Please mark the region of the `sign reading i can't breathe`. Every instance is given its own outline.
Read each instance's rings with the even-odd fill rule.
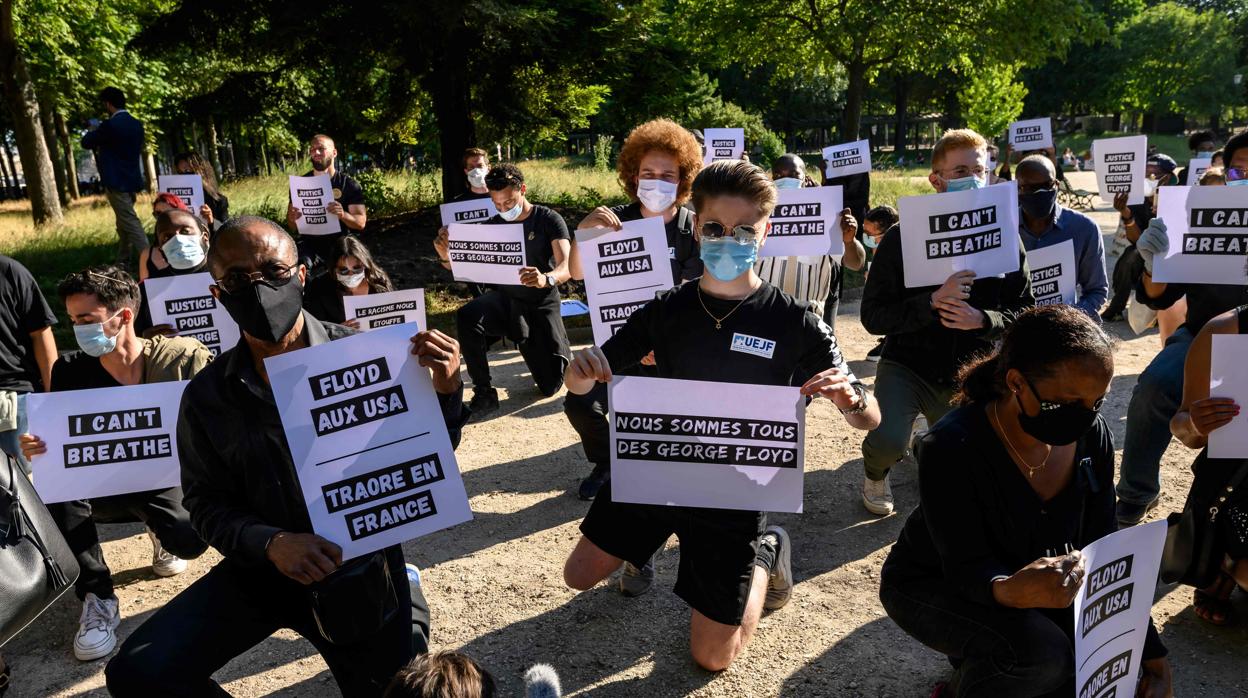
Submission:
[[[1017,218],[1017,191],[1012,181],[979,189],[930,195],[903,197],[898,203],[905,287],[912,288],[940,285],[955,271],[972,270],[981,278],[1017,271],[1019,267],[1019,242]]]
[[[325,174],[312,176],[289,176],[290,197],[292,204],[301,214],[297,221],[297,230],[302,235],[322,235],[341,233],[341,224],[338,218],[328,212],[327,207],[335,200],[330,175]]]
[[[1011,122],[1009,129],[1009,144],[1017,151],[1024,151],[1045,149],[1053,147],[1051,117],[1040,118]]]
[[[176,427],[181,396],[187,382],[164,382],[150,384],[46,393],[32,393],[27,396],[30,431],[46,443],[48,451],[32,460],[34,486],[45,502],[56,502],[169,488],[180,485],[180,474],[176,448]]]
[[[1093,142],[1092,149],[1101,199],[1107,203],[1112,204],[1115,196],[1122,193],[1128,193],[1127,205],[1134,205],[1144,202],[1144,183],[1146,166],[1147,136],[1129,136],[1125,137],[1097,140]]]
[[[870,172],[871,168],[870,141],[865,139],[854,142],[831,146],[824,148],[822,154],[825,164],[825,177],[832,178]]]
[[[609,386],[612,495],[615,501],[650,504],[763,511],[800,512],[802,508],[805,401],[794,387],[732,384],[629,376],[615,378]],[[774,349],[774,341],[743,336],[735,339],[761,356]]]
[[[655,294],[672,287],[671,267],[668,260],[666,230],[661,218],[653,217],[623,222],[621,230],[594,228],[577,231],[577,251],[581,259],[595,344],[602,346],[624,324],[634,311],[654,299]]]
[[[344,558],[351,558],[403,542],[471,519],[471,512],[441,410],[428,372],[410,352],[415,326],[408,324],[388,327],[265,359],[267,368],[295,468],[315,532],[342,547]]]
[[[160,192],[167,192],[179,197],[192,213],[199,215],[200,208],[205,202],[202,177],[197,174],[181,175],[158,175],[158,188]]]
[[[448,255],[456,281],[474,282],[486,284],[516,285],[520,284],[520,271],[526,262],[523,224],[476,225],[472,224],[451,224],[448,228]]]
[[[347,319],[355,319],[359,321],[359,330],[369,330],[387,326],[414,322],[420,330],[427,329],[425,310],[425,294],[422,288],[355,296],[351,295],[343,296],[344,314]]]
[[[844,253],[844,244],[839,225],[839,216],[842,209],[842,186],[810,187],[778,190],[778,201],[770,219],[771,227],[760,251],[760,257],[840,255]]]
[[[480,223],[488,220],[498,213],[490,197],[483,197],[440,204],[440,213],[443,226],[449,226],[454,223]]]
[[[1159,188],[1157,214],[1167,226],[1168,250],[1164,256],[1155,255],[1152,279],[1159,283],[1246,284],[1248,280],[1243,259],[1248,251],[1248,191],[1241,187],[1210,186],[1182,187],[1173,186]]]
[[[1074,305],[1076,301],[1075,260],[1073,240],[1067,240],[1045,247],[1031,250],[1026,253],[1036,305]]]
[[[240,338],[240,333],[236,323],[209,291],[209,287],[214,283],[210,273],[205,272],[192,274],[147,279],[144,283],[150,315],[154,325],[168,324],[180,335],[196,339],[206,346],[214,357],[237,344]]]
[[[740,128],[706,128],[704,132],[704,165],[709,164],[717,160],[740,160],[744,151],[744,130]]]

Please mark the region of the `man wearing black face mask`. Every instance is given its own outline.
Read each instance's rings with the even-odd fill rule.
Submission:
[[[224,224],[209,254],[209,268],[217,284],[211,290],[243,331],[239,344],[224,353],[186,387],[178,421],[178,446],[185,503],[196,531],[225,557],[213,569],[161,609],[132,634],[105,671],[111,696],[216,695],[222,692],[211,677],[221,666],[281,628],[291,628],[312,642],[325,660],[345,696],[380,696],[391,676],[426,645],[429,617],[424,599],[407,582],[402,550],[398,545],[353,562],[349,574],[366,588],[388,589],[342,601],[335,609],[347,616],[385,618],[359,630],[364,639],[348,644],[328,641],[313,610],[314,597],[343,563],[341,548],[313,532],[263,359],[355,334],[348,328],[318,321],[300,309],[306,268],[298,262],[294,240],[272,221],[254,217],[236,217]],[[459,372],[459,345],[437,330],[415,334],[411,351],[430,372],[452,443],[457,443],[465,416]]]
[[[1100,322],[1099,312],[1108,295],[1108,285],[1104,262],[1104,249],[1099,227],[1090,217],[1062,206],[1056,201],[1058,188],[1055,169],[1050,158],[1042,155],[1030,155],[1020,162],[1015,172],[1021,214],[1019,228],[1020,238],[1026,252],[1071,240],[1074,246],[1077,293],[1076,307]]]

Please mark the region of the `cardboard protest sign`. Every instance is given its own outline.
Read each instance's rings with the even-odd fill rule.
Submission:
[[[302,235],[321,235],[341,233],[341,221],[327,211],[327,206],[335,200],[330,176],[325,174],[308,177],[291,175],[289,179],[290,196],[293,206],[302,213],[297,221],[297,230]]]
[[[1010,124],[1008,141],[1015,151],[1024,151],[1045,149],[1053,147],[1051,117],[1015,121]]]
[[[412,325],[396,325],[265,359],[275,399],[314,532],[341,546],[345,560],[413,539],[473,518],[439,403],[428,372],[410,352],[410,337],[417,330]]]
[[[1060,243],[1028,251],[1026,253],[1036,305],[1074,305],[1076,301],[1076,272],[1073,240],[1065,240]]]
[[[1201,175],[1212,166],[1212,158],[1209,157],[1191,159],[1185,172],[1186,180],[1183,184],[1190,186],[1198,186]]]
[[[1248,405],[1248,363],[1243,358],[1248,355],[1248,335],[1212,334],[1212,343],[1210,373],[1210,397],[1233,398],[1238,405]],[[1210,432],[1208,439],[1208,456],[1212,458],[1230,458],[1237,459],[1248,458],[1248,415],[1241,412],[1227,424]]]
[[[1097,140],[1092,143],[1094,166],[1097,176],[1100,197],[1105,203],[1112,204],[1115,194],[1128,192],[1128,205],[1141,204],[1144,200],[1144,183],[1146,171],[1147,147],[1147,137],[1141,135]]]
[[[42,499],[49,503],[162,489],[180,486],[180,470],[176,447],[176,429],[181,398],[186,382],[163,382],[149,384],[45,393],[31,393],[26,397],[30,432],[46,442],[47,452],[32,459],[34,486]]]
[[[981,278],[1019,270],[1019,250],[1017,192],[1013,181],[974,190],[904,197],[898,201],[905,287],[911,288],[940,285],[955,271],[972,270]]]
[[[524,231],[522,224],[476,225],[472,224],[451,224],[448,228],[449,258],[455,280],[488,284],[516,285],[520,283],[520,269],[526,266]]]
[[[844,255],[844,241],[840,231],[839,218],[842,207],[842,186],[826,187],[810,187],[778,190],[778,202],[770,218],[771,228],[759,253],[763,257]]]
[[[665,225],[659,216],[624,222],[621,230],[589,229],[576,231],[578,250],[581,257],[594,340],[600,347],[624,324],[633,311],[654,299],[656,293],[672,287],[672,276],[668,257]]]
[[[343,297],[345,315],[346,319],[357,319],[361,330],[370,330],[397,324],[414,323],[421,330],[427,330],[425,306],[425,294],[422,288],[380,293],[372,293],[358,296],[350,295]]]
[[[718,160],[740,160],[744,150],[744,130],[740,128],[706,128],[704,132],[704,166]]]
[[[800,512],[802,508],[805,401],[795,387],[762,386],[628,376],[615,378],[609,385],[612,494],[614,501],[663,505],[765,511]],[[769,357],[775,349],[774,341],[737,333],[731,338],[735,350]]]
[[[241,336],[238,326],[225,309],[210,293],[209,288],[214,282],[209,272],[147,279],[144,283],[152,325],[168,324],[180,335],[198,340],[208,348],[214,357],[237,344]]]
[[[1213,186],[1182,187],[1172,186],[1159,188],[1157,214],[1167,226],[1168,250],[1164,256],[1154,255],[1152,279],[1160,283],[1248,284],[1244,261],[1248,248],[1248,191],[1240,187]]]
[[[1075,622],[1076,691],[1078,698],[1128,698],[1135,695],[1144,646],[1167,527],[1166,521],[1158,521],[1114,532],[1083,548],[1087,572],[1074,604]]]
[[[456,223],[479,223],[488,220],[498,213],[490,197],[484,197],[441,204],[439,208],[443,227]]]
[[[202,177],[197,174],[182,175],[174,174],[165,175],[158,175],[158,186],[159,192],[167,192],[179,197],[191,212],[197,215],[204,204],[205,200]]]
[[[826,147],[822,152],[825,163],[825,176],[831,178],[871,172],[871,156],[869,140],[864,139],[854,142]]]

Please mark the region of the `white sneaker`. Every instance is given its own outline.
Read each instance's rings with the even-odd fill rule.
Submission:
[[[174,576],[185,571],[187,567],[186,561],[164,550],[154,532],[148,529],[147,534],[153,546],[152,567],[153,571],[157,576],[164,577]]]
[[[91,593],[87,593],[84,599],[79,628],[74,640],[74,654],[80,661],[89,661],[101,658],[110,654],[116,646],[117,640],[115,631],[120,621],[117,599],[102,599]]]
[[[868,511],[879,516],[886,516],[892,514],[894,510],[894,500],[888,475],[882,480],[876,481],[869,478],[864,478],[862,496],[863,504]]]

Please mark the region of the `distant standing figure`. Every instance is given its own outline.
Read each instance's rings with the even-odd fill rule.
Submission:
[[[101,91],[99,98],[109,116],[104,122],[91,121],[91,130],[81,138],[81,147],[95,151],[101,181],[107,198],[115,214],[119,243],[117,263],[134,270],[137,255],[148,246],[148,240],[134,208],[136,193],[144,188],[140,159],[145,138],[143,125],[126,110],[126,96],[118,87],[107,87]]]

